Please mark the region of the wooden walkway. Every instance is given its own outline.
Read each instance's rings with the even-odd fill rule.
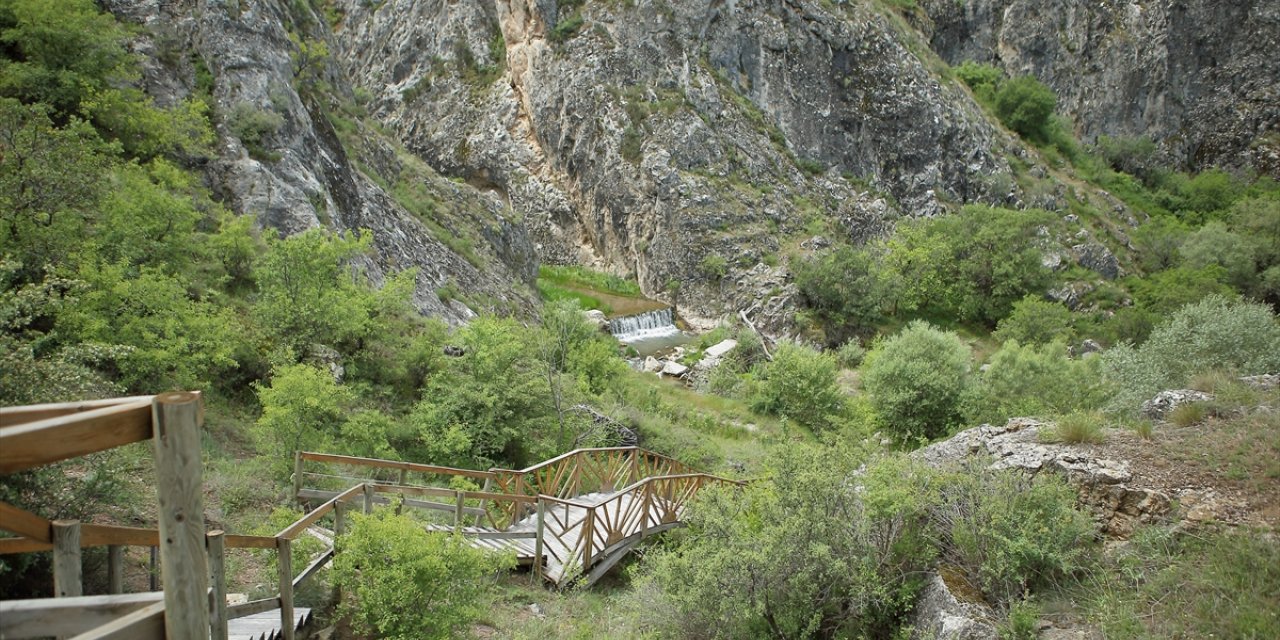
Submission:
[[[281,613],[279,609],[274,609],[269,611],[231,620],[228,624],[228,640],[278,640],[283,637],[281,630]],[[310,621],[312,611],[308,608],[294,608],[294,614],[297,619],[295,630],[299,630]]]

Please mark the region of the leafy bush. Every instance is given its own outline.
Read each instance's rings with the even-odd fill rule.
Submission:
[[[902,439],[916,437],[935,438],[945,434],[962,420],[962,401],[970,387],[970,350],[954,333],[941,331],[924,321],[914,321],[897,334],[876,346],[867,357],[863,367],[863,384],[871,399],[871,403],[888,432]]]
[[[934,523],[943,542],[941,560],[957,568],[1000,609],[1007,610],[1026,596],[1080,570],[1090,556],[1094,527],[1089,517],[1075,509],[1076,492],[1061,479],[1043,474],[1031,477],[1016,471],[992,471],[973,464],[942,479],[940,503],[932,510]]]
[[[1136,411],[1141,403],[1160,390],[1182,386],[1196,373],[1216,369],[1247,375],[1280,370],[1280,325],[1271,309],[1263,304],[1238,301],[1219,296],[1211,296],[1199,302],[1185,306],[1156,328],[1141,347],[1120,346],[1103,353],[1104,374],[1120,387],[1110,409],[1123,412]]]
[[[240,102],[235,105],[227,116],[228,126],[233,134],[242,142],[253,157],[260,160],[271,161],[278,159],[270,153],[264,145],[269,137],[275,134],[284,124],[283,116],[268,109],[261,109],[248,102]]]
[[[1029,295],[1014,304],[1011,314],[1000,320],[992,337],[1004,342],[1017,341],[1023,344],[1045,344],[1055,341],[1069,342],[1073,339],[1072,316],[1071,312],[1065,305],[1033,295]]]
[[[996,93],[1004,80],[1004,75],[1003,71],[992,65],[970,61],[966,61],[952,69],[955,75],[969,87],[980,102],[987,104],[994,104]]]
[[[1102,378],[1099,358],[1076,360],[1069,358],[1063,343],[1053,343],[1041,346],[1021,345],[1015,340],[1006,343],[992,357],[986,370],[980,373],[969,414],[972,421],[1001,424],[1009,418],[1021,416],[1045,416],[1099,408],[1109,397],[1111,391]]]
[[[769,415],[779,415],[788,417],[803,425],[815,430],[827,428],[841,409],[842,397],[836,382],[838,367],[833,357],[828,354],[816,352],[808,348],[791,344],[782,344],[774,355],[774,360],[757,368],[757,384],[751,401],[753,409]]]
[[[864,490],[848,480],[860,460],[842,450],[804,445],[777,449],[768,462],[766,478],[741,489],[702,492],[687,516],[688,532],[677,544],[651,552],[642,565],[634,593],[656,638],[725,638],[890,637],[913,607],[923,571],[934,554],[925,527],[925,507],[931,472],[905,461],[894,460],[871,466],[863,478]]]
[[[883,308],[886,296],[886,283],[877,259],[869,250],[843,246],[793,264],[795,282],[806,304],[827,327],[829,343],[835,344],[852,335],[869,333],[883,318]]]
[[[260,452],[276,461],[275,468],[279,476],[287,475],[292,468],[293,452],[301,450],[325,450],[331,447],[345,416],[356,399],[350,390],[336,383],[329,371],[309,364],[284,365],[275,371],[268,385],[255,385],[262,408],[262,416],[257,420],[253,433]]]
[[[837,350],[835,356],[838,363],[843,367],[852,369],[858,367],[862,362],[866,354],[866,350],[857,338],[851,338]]]
[[[996,93],[994,102],[996,114],[1005,125],[1028,140],[1041,143],[1049,142],[1051,117],[1056,107],[1057,98],[1052,90],[1031,76],[1022,76],[1005,81]]]
[[[398,516],[388,509],[380,509],[370,516],[352,513],[350,531],[337,539],[333,570],[334,581],[346,596],[339,605],[340,614],[349,618],[360,632],[398,640],[448,638],[459,637],[483,612],[484,595],[492,586],[494,573],[514,567],[514,557],[475,548],[463,538],[424,530],[421,524],[405,516]]]

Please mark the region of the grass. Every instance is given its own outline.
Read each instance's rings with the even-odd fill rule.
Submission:
[[[1129,546],[1106,560],[1081,583],[1080,593],[1073,594],[1084,602],[1088,616],[1099,624],[1106,638],[1121,640],[1143,638],[1280,638],[1280,541],[1259,531],[1215,532],[1200,535],[1180,534],[1161,528],[1140,529]]]
[[[638,282],[613,275],[592,270],[585,267],[568,265],[542,265],[539,269],[539,280],[564,288],[575,288],[592,290],[625,297],[643,297]]]
[[[1042,436],[1049,442],[1058,442],[1070,444],[1091,443],[1102,443],[1105,439],[1102,431],[1106,419],[1098,412],[1075,412],[1063,416],[1058,419],[1053,429],[1043,432]]]
[[[601,311],[610,316],[613,312],[612,306],[595,297],[583,292],[558,285],[540,277],[536,283],[538,291],[543,300],[547,302],[552,302],[569,299],[577,301],[580,308],[586,310],[595,309]]]
[[[1168,416],[1169,422],[1178,427],[1189,427],[1201,422],[1205,419],[1207,412],[1205,404],[1198,402],[1193,402],[1180,405],[1173,409]]]

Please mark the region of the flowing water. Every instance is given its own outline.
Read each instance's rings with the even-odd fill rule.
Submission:
[[[612,319],[609,324],[610,331],[619,341],[632,347],[642,356],[652,355],[660,351],[689,342],[690,336],[675,326],[673,310],[669,307]]]

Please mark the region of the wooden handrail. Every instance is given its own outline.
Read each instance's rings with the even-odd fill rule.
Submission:
[[[52,541],[51,534],[51,521],[4,502],[0,502],[0,529],[12,533],[37,541],[48,543]]]
[[[151,402],[155,396],[134,396],[108,399],[59,403],[52,403],[10,407],[0,407],[0,429],[16,426],[27,423],[66,415],[70,415],[122,404],[142,402]]]
[[[631,446],[629,447],[613,447],[591,448],[582,448],[573,450],[521,470],[517,470],[498,468],[494,468],[489,471],[493,472],[497,472],[513,474],[527,474],[532,473],[542,468],[562,461],[568,458],[587,453],[598,452],[623,451],[645,451],[639,447]]]
[[[0,429],[0,473],[8,474],[149,439],[152,435],[152,401],[135,401],[73,414],[57,416]]]
[[[493,472],[463,469],[406,462],[311,452],[300,452],[299,456],[304,460],[380,468],[396,469],[411,472],[416,472],[441,475],[455,475],[485,480],[494,477]]]
[[[309,527],[335,508],[338,503],[349,501],[357,495],[362,494],[364,485],[356,485],[332,498],[293,523],[277,534],[276,538],[285,538],[291,540],[298,538]]]

